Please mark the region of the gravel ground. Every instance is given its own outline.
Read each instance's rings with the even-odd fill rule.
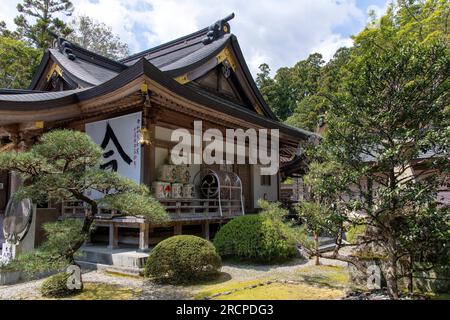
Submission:
[[[192,287],[187,287],[164,285],[158,285],[139,277],[119,276],[110,274],[103,271],[88,271],[83,274],[83,282],[88,282],[112,284],[123,287],[140,289],[141,294],[135,299],[144,300],[170,300],[189,299],[191,296],[191,291]],[[314,265],[314,260],[304,260],[298,259],[286,264],[280,265],[256,265],[232,263],[228,262],[223,265],[222,272],[229,274],[234,281],[243,281],[271,277],[290,279],[294,278],[294,272],[300,268]],[[15,284],[11,286],[0,286],[0,300],[23,299],[43,299],[38,290],[44,279]],[[345,263],[333,260],[321,259],[321,264],[334,265],[345,265]]]
[[[228,262],[222,267],[222,271],[231,275],[234,280],[241,281],[261,278],[274,277],[280,278],[281,277],[289,279],[293,277],[295,271],[303,267],[307,267],[315,265],[315,259],[305,260],[307,259],[296,259],[289,263],[280,265],[269,265],[241,264]],[[325,259],[320,259],[321,264],[337,266],[346,266],[347,263],[335,260]]]
[[[169,300],[184,299],[188,297],[187,293],[185,290],[172,286],[165,286],[157,285],[143,279],[144,278],[111,275],[102,271],[88,271],[83,274],[83,281],[93,283],[104,283],[123,287],[140,289],[141,293],[137,299],[164,300]],[[42,299],[42,297],[39,293],[39,288],[44,279],[30,281],[8,286],[0,286],[0,300],[29,300]]]

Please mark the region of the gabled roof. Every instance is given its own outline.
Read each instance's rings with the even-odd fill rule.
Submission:
[[[92,52],[55,35],[57,48],[47,50],[31,83],[30,90],[45,90],[45,86],[49,79],[49,71],[54,72],[51,66],[55,63],[61,70],[61,76],[68,85],[67,89],[85,88],[99,85],[115,77],[141,59],[145,59],[162,71],[175,78],[189,75],[189,79],[183,83],[194,80],[203,75],[207,67],[212,68],[221,63],[217,57],[225,48],[230,48],[236,59],[239,70],[243,75],[240,80],[246,82],[247,94],[251,97],[252,104],[258,105],[260,111],[269,118],[276,119],[276,117],[263,99],[254,81],[243,56],[236,37],[230,33],[230,27],[228,23],[234,16],[233,14],[223,19],[218,21],[213,25],[169,42],[130,56],[120,61],[116,61]],[[249,107],[258,109],[254,105]]]
[[[116,77],[100,85],[90,88],[53,92],[40,93],[20,95],[0,95],[0,122],[4,112],[11,116],[18,111],[26,112],[62,109],[71,105],[99,97],[105,94],[118,90],[132,81],[142,76],[145,76],[168,89],[175,94],[184,97],[189,100],[212,109],[216,112],[223,113],[236,117],[266,128],[273,129],[279,129],[281,133],[287,134],[300,140],[307,140],[317,135],[308,131],[292,127],[243,108],[226,100],[208,95],[195,91],[190,87],[182,85],[143,58],[141,58],[132,66],[121,73]],[[25,121],[37,121],[38,113],[34,112],[33,114],[27,115],[31,119],[25,119],[25,114],[18,114],[14,117],[19,117]],[[63,113],[59,116],[63,119],[69,115]],[[40,120],[46,120],[41,117]]]
[[[57,48],[47,50],[43,58],[29,90],[13,91],[0,91],[0,123],[5,124],[26,121],[51,121],[68,119],[79,116],[79,106],[109,93],[115,92],[142,76],[147,77],[178,95],[219,113],[224,113],[262,127],[277,129],[295,139],[304,140],[314,137],[314,133],[292,127],[279,122],[265,102],[252,77],[243,55],[236,37],[230,33],[229,17],[217,22],[213,25],[181,38],[131,56],[120,61],[115,61],[84,49],[62,38],[57,38]],[[238,81],[247,94],[251,94],[251,101],[238,102],[218,93],[202,90],[201,83],[191,82],[217,67],[223,68],[226,61],[226,66],[234,70],[233,81]],[[69,85],[64,87],[65,91],[51,92],[42,92],[44,86],[55,72]]]

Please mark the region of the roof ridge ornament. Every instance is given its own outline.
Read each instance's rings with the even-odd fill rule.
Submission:
[[[72,44],[67,40],[61,37],[57,34],[51,31],[48,31],[49,35],[54,38],[53,44],[53,48],[57,49],[63,54],[67,56],[72,61],[76,59],[76,57],[71,48]]]
[[[226,34],[230,33],[230,24],[227,22],[231,20],[235,17],[235,13],[231,13],[231,14],[223,19],[219,20],[209,27],[206,36],[202,41],[205,45],[212,43],[212,42]]]

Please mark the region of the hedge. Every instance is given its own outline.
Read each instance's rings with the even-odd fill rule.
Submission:
[[[299,254],[295,243],[288,235],[285,229],[271,220],[259,215],[247,215],[238,217],[230,221],[219,230],[214,239],[214,244],[219,254],[224,257],[238,258],[263,263],[271,263],[285,261]]]
[[[174,284],[183,283],[191,283],[209,279],[217,275],[221,267],[221,258],[217,253],[214,246],[207,240],[195,236],[187,235],[182,235],[169,238],[159,243],[150,253],[145,265],[144,275],[148,277],[152,277],[155,281]]]

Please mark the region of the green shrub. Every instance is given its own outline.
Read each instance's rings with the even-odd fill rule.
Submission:
[[[70,296],[78,293],[82,291],[82,289],[78,290],[74,289],[69,289],[67,285],[67,281],[71,273],[61,272],[50,277],[45,280],[42,284],[40,288],[41,294],[45,297],[50,297],[57,298]]]
[[[296,256],[298,253],[295,242],[290,236],[287,229],[277,222],[260,215],[247,215],[238,217],[230,221],[219,230],[214,239],[214,244],[217,250],[222,257],[231,257],[251,260],[257,262],[267,263],[279,262]]]
[[[146,263],[144,272],[145,276],[154,278],[156,281],[175,284],[182,283],[191,283],[206,280],[218,275],[221,265],[221,259],[213,245],[209,241],[195,236],[185,235],[180,235],[169,238],[161,242],[151,251]]]
[[[346,240],[351,243],[354,244],[356,243],[358,236],[363,235],[365,232],[365,225],[355,225],[350,227],[346,234]]]

